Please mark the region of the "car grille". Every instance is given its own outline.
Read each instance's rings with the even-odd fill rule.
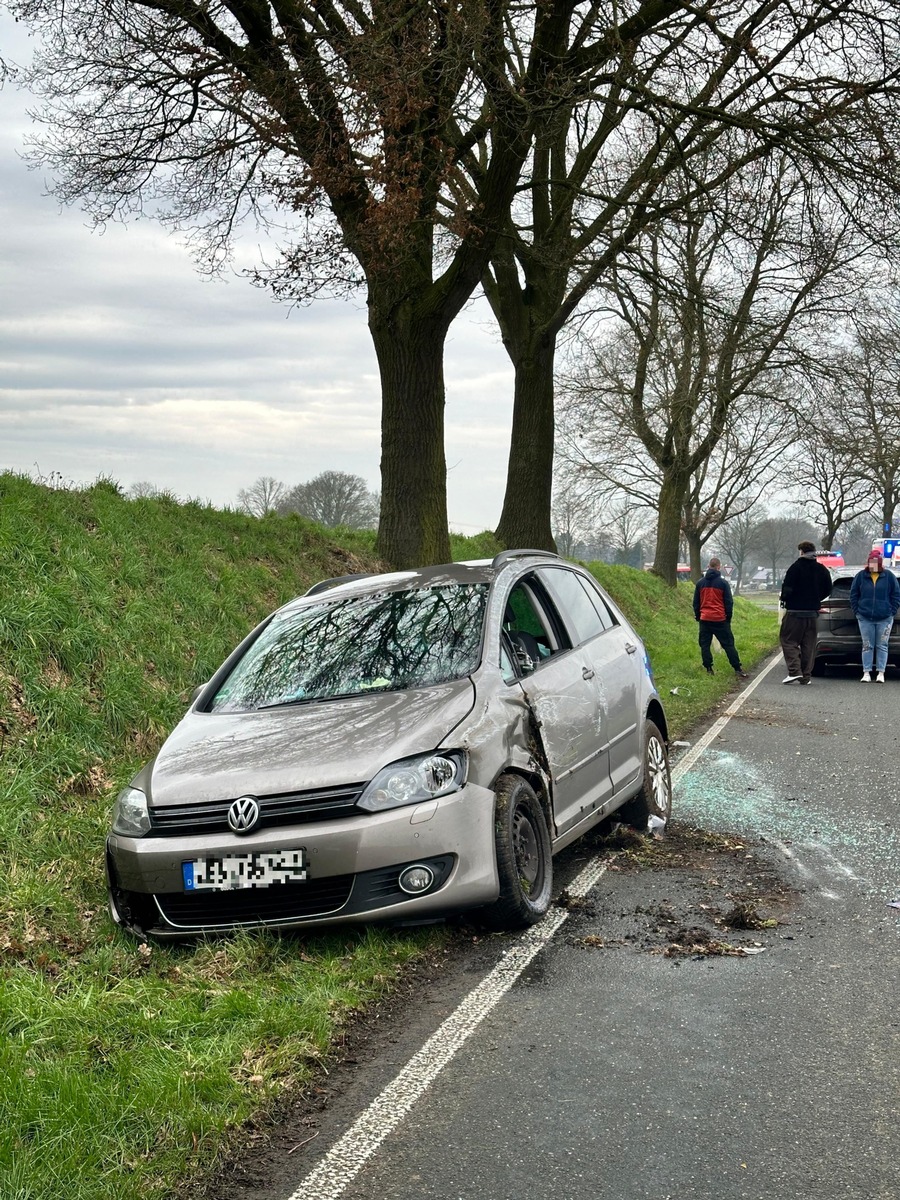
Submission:
[[[187,929],[203,927],[287,921],[324,915],[337,911],[346,904],[353,886],[354,876],[350,874],[292,884],[278,884],[262,889],[253,888],[230,891],[157,894],[155,900],[167,923]]]
[[[257,797],[260,808],[260,819],[254,830],[336,818],[351,815],[364,815],[355,807],[365,784],[352,784],[348,786],[261,797]],[[228,810],[233,802],[232,798],[222,801],[150,807],[151,832],[157,836],[178,836],[229,831],[227,819]]]

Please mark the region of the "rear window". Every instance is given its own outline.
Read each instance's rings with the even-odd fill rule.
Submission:
[[[234,712],[406,689],[450,681],[470,675],[479,663],[488,583],[473,585],[457,585],[357,597],[295,609],[276,616],[237,663],[216,694],[211,712]]]

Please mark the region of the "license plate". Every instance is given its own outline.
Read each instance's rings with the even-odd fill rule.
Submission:
[[[226,856],[220,858],[183,861],[182,866],[185,891],[214,890],[231,890],[251,888],[264,888],[272,885],[301,881],[307,878],[303,850],[294,850],[287,852],[252,853]]]

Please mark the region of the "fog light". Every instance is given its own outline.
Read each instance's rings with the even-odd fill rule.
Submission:
[[[422,865],[416,865],[405,869],[400,875],[398,880],[400,888],[406,893],[414,895],[427,891],[434,881],[434,873],[429,867]]]

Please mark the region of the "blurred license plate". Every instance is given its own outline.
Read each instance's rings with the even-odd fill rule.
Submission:
[[[185,891],[210,890],[231,890],[247,888],[264,888],[272,885],[305,880],[307,876],[302,849],[286,852],[252,853],[237,855],[228,855],[220,858],[185,861],[182,864]]]

